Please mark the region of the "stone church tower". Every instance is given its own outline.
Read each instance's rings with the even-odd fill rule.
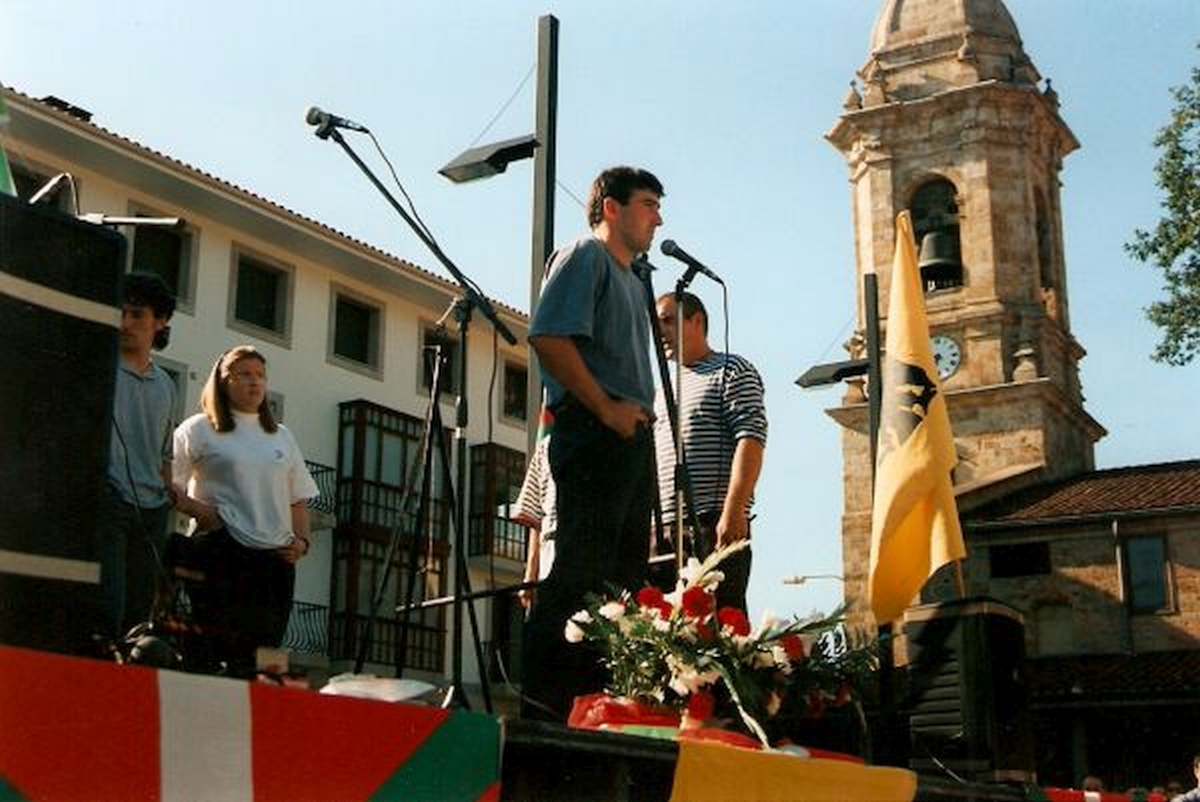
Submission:
[[[1063,248],[1059,177],[1063,159],[1079,144],[1059,115],[1056,93],[1043,81],[1025,52],[1015,24],[1001,0],[885,0],[872,33],[869,54],[827,139],[845,156],[849,169],[855,242],[859,331],[849,348],[860,357],[866,320],[863,291],[864,272],[878,274],[880,323],[886,329],[896,213],[911,210],[926,288],[926,307],[960,461],[954,477],[960,512],[1021,487],[1092,470],[1094,443],[1106,433],[1084,410],[1077,365],[1085,353],[1071,333]],[[853,624],[871,624],[865,605],[871,517],[871,474],[866,387],[857,379],[831,414],[843,428],[844,480],[843,556],[847,598],[855,601]]]

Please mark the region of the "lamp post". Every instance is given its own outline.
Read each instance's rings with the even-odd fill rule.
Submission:
[[[811,574],[807,575],[796,575],[782,579],[784,585],[802,585],[813,579],[833,579],[845,583],[845,577],[837,574]]]
[[[558,19],[549,13],[538,19],[537,76],[534,134],[469,149],[454,159],[438,172],[457,183],[485,178],[504,172],[510,162],[532,157],[534,166],[529,315],[531,320],[540,294],[544,267],[554,246],[554,190],[556,182],[556,151],[558,60]],[[536,417],[540,409],[541,397],[540,375],[534,353],[529,348],[527,363],[527,448],[532,453],[537,435]]]

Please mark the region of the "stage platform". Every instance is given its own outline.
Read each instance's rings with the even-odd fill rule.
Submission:
[[[572,729],[540,722],[505,722],[501,799],[505,802],[544,802],[548,800],[576,802],[683,802],[694,799],[711,800],[715,797],[674,794],[680,743],[615,733]],[[915,802],[1025,802],[1029,798],[1020,786],[957,782],[953,778],[916,775]],[[826,800],[841,802],[869,798],[857,796],[849,789],[829,785],[832,780],[817,780],[815,785],[790,785],[775,795],[760,796],[752,782],[745,782],[746,795],[722,802],[747,802],[758,799],[816,802]],[[830,761],[807,761],[822,770],[828,769]]]
[[[893,800],[1006,802],[1024,799],[1019,789],[1000,786],[968,786],[918,777],[908,770],[758,752],[717,743],[680,742],[509,719],[476,712],[326,695],[310,690],[104,662],[0,645],[0,799],[48,802],[340,802],[400,800],[407,802],[683,802],[889,802]]]

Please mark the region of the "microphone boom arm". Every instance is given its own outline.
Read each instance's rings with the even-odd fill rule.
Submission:
[[[488,299],[476,290],[457,267],[423,228],[419,225],[347,143],[331,120],[321,122],[315,133],[320,139],[331,138],[336,141],[419,238],[437,258],[462,288],[464,296],[470,304],[479,309],[509,345],[517,345],[517,338],[497,314]]]

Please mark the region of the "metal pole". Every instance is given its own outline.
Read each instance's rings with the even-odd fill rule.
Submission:
[[[542,285],[545,265],[554,247],[554,224],[556,172],[556,149],[558,62],[558,19],[548,13],[538,19],[538,43],[535,135],[538,145],[534,150],[534,174],[529,316],[531,320],[536,309]],[[533,348],[528,348],[527,389],[527,453],[532,455],[536,442],[542,394],[540,372]]]
[[[872,270],[864,275],[864,301],[868,355],[868,428],[870,446],[872,500],[874,496],[882,402],[882,365],[877,274]],[[886,765],[897,764],[899,751],[896,744],[899,737],[895,688],[894,624],[886,621],[878,626],[880,689],[880,719],[882,734],[882,749],[874,741],[871,745],[871,759]]]

